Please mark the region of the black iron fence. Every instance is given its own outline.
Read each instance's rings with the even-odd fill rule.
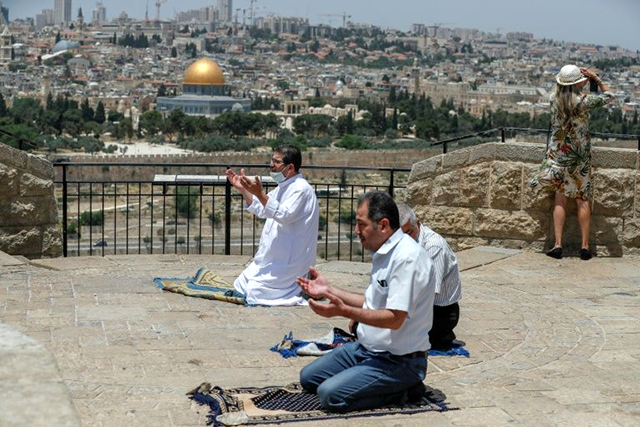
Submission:
[[[248,173],[254,171],[267,176],[268,168],[264,165],[254,165],[182,163],[107,163],[97,162],[77,163],[61,162],[53,165],[58,169],[58,178],[55,182],[63,231],[63,256],[119,254],[159,254],[176,253],[253,255],[257,248],[263,221],[244,210],[242,196],[234,190],[223,174],[227,168],[244,168]],[[303,168],[315,177],[309,180],[316,192],[320,207],[320,226],[318,232],[318,256],[328,259],[364,260],[365,256],[355,232],[355,211],[359,195],[369,190],[384,190],[392,194],[406,184],[411,168],[367,167],[334,167],[308,166]],[[95,180],[67,179],[72,168],[96,167],[109,168],[111,174],[117,178],[119,168],[157,168],[162,171],[152,179],[136,180]],[[200,175],[180,175],[181,171],[199,170]],[[217,171],[219,175],[202,175],[202,169]],[[274,183],[264,182],[267,190],[274,187]]]
[[[501,127],[454,137],[435,142],[430,146],[442,146],[443,153],[448,153],[449,144],[465,140],[496,136],[499,135],[501,142],[505,142],[508,137],[523,133],[528,134],[544,134],[547,136],[551,133],[551,129],[520,128],[514,127]],[[632,134],[625,134],[590,132],[591,137],[606,139],[629,140],[633,140],[637,141],[637,148],[640,152],[640,135]]]

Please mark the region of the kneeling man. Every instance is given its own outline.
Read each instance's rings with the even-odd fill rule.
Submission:
[[[350,319],[357,332],[358,341],[341,346],[302,369],[300,376],[301,385],[309,392],[317,393],[325,409],[341,412],[367,409],[406,402],[410,389],[423,387],[427,364],[426,351],[430,348],[428,333],[431,327],[435,284],[435,276],[431,261],[427,255],[410,236],[404,234],[400,228],[398,209],[391,196],[382,192],[370,192],[362,196],[358,204],[355,230],[364,248],[374,252],[370,282],[365,295],[352,293],[336,288],[314,269],[310,268],[310,279],[299,278],[298,283],[304,291],[313,297],[326,297],[330,303],[325,304],[309,299],[309,305],[314,312],[325,317],[343,316]]]
[[[408,205],[402,204],[398,206],[401,226],[404,232],[411,236],[426,252],[433,262],[436,275],[433,324],[429,336],[432,350],[449,351],[453,346],[458,346],[462,343],[456,340],[456,336],[453,330],[458,325],[460,310],[458,302],[462,298],[460,274],[456,256],[453,252],[444,238],[416,219],[415,213]]]
[[[244,169],[237,175],[230,168],[227,172],[227,177],[231,183],[243,196],[246,210],[261,218],[266,220],[260,239],[259,247],[252,262],[234,282],[235,289],[244,294],[248,304],[279,305],[298,305],[306,303],[296,282],[297,277],[306,274],[308,267],[316,264],[317,238],[319,219],[319,209],[315,191],[299,171],[302,159],[299,149],[292,146],[281,146],[274,151],[270,162],[271,176],[278,185],[274,190],[266,194],[258,177],[252,180],[244,174]]]

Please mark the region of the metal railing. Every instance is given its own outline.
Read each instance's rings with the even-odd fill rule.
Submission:
[[[506,142],[508,132],[513,135],[518,133],[539,134],[544,134],[548,136],[551,132],[551,129],[522,128],[514,127],[499,127],[496,128],[446,139],[432,143],[430,147],[442,146],[443,153],[448,153],[448,145],[451,143],[474,138],[490,137],[496,135],[500,135],[500,142]],[[612,138],[626,140],[637,140],[637,148],[640,152],[640,135],[630,134],[603,133],[597,132],[590,132],[590,136],[607,139]]]
[[[113,163],[91,162],[79,163],[62,162],[54,164],[60,177],[55,182],[63,231],[63,256],[77,255],[194,253],[199,254],[249,254],[253,255],[256,251],[263,222],[243,209],[242,197],[225,178],[214,182],[204,182],[193,176],[193,181],[159,182],[149,179],[82,180],[68,178],[73,168],[93,167],[126,168],[162,168],[162,174],[167,174],[166,169],[177,170],[193,169],[222,170],[241,167],[247,170],[269,170],[265,165],[184,163]],[[321,224],[318,233],[318,256],[328,259],[365,260],[365,255],[354,233],[357,200],[360,194],[372,190],[383,190],[392,194],[406,182],[410,168],[336,166],[338,167],[304,166],[303,172],[323,176],[320,180],[308,178],[316,193],[320,207]],[[276,184],[263,183],[268,191]]]

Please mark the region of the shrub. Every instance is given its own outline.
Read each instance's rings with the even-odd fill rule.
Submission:
[[[103,224],[104,220],[104,212],[100,211],[94,212],[86,211],[81,213],[80,218],[80,225],[88,225],[99,226]]]

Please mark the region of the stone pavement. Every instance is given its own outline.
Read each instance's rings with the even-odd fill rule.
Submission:
[[[53,355],[83,426],[205,426],[206,411],[185,398],[185,392],[205,381],[224,387],[283,385],[297,380],[299,371],[310,359],[284,359],[268,350],[291,330],[299,339],[324,335],[332,326],[347,327],[346,320],[317,318],[307,307],[279,308],[248,308],[161,292],[152,282],[153,276],[180,277],[194,274],[199,267],[208,267],[231,281],[249,260],[246,256],[136,255],[41,260],[28,263],[15,258],[0,257],[0,321],[42,343]],[[471,352],[471,358],[430,357],[426,384],[443,391],[451,405],[462,409],[450,412],[311,423],[305,425],[414,426],[640,426],[640,258],[596,258],[586,263],[574,258],[556,261],[541,254],[479,248],[459,253],[463,274],[462,320],[456,332]],[[355,291],[366,287],[368,264],[329,261],[319,266],[331,280]],[[0,396],[5,398],[8,385],[0,375]],[[0,425],[14,425],[0,412]],[[18,397],[11,406],[18,409],[22,403]],[[32,393],[46,392],[34,385]]]

